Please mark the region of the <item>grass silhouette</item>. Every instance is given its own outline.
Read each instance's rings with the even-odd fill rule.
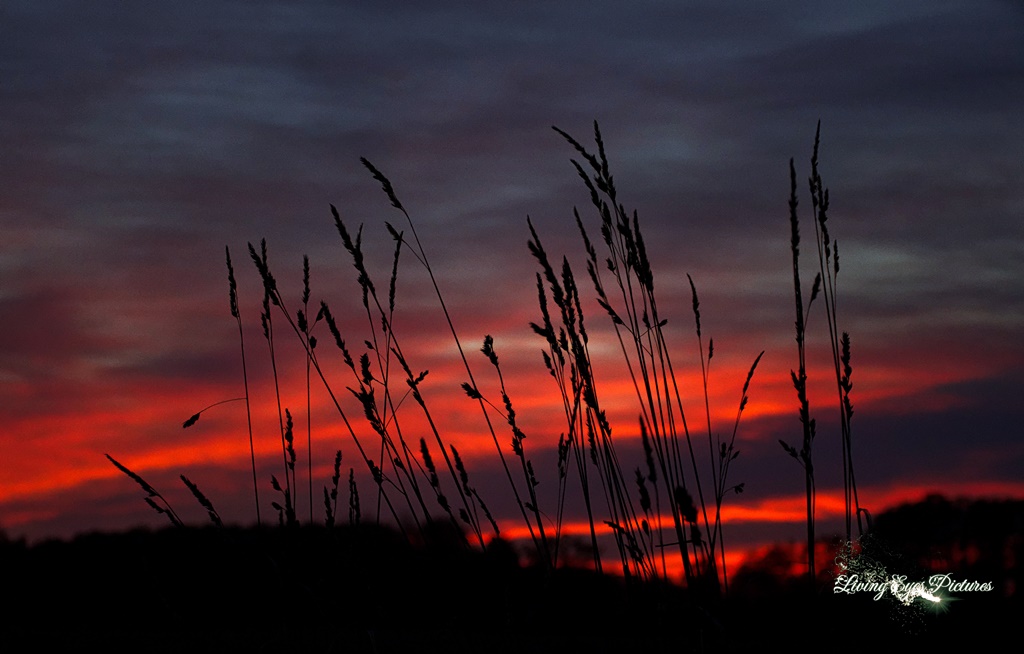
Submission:
[[[450,533],[456,550],[478,550],[485,555],[505,547],[500,528],[455,444],[439,425],[424,383],[430,372],[416,368],[405,350],[406,336],[395,325],[397,282],[402,263],[411,257],[427,274],[467,377],[461,389],[480,409],[479,431],[489,434],[540,574],[525,590],[524,606],[537,613],[540,599],[573,556],[570,539],[563,530],[570,495],[582,499],[588,525],[590,567],[598,574],[615,570],[628,588],[667,588],[674,570],[682,570],[681,586],[687,594],[672,605],[686,606],[688,625],[712,640],[714,619],[704,620],[730,591],[722,510],[730,494],[743,492],[744,484],[730,479],[730,464],[740,455],[736,438],[762,352],[756,355],[741,386],[735,420],[725,431],[713,424],[709,389],[714,340],[703,331],[697,284],[688,276],[701,381],[698,396],[703,414],[687,415],[677,366],[678,352],[665,329],[668,321],[657,300],[655,278],[637,211],[627,210],[614,183],[600,130],[594,122],[594,152],[562,130],[554,128],[576,153],[571,163],[589,193],[593,218],[586,220],[575,207],[573,213],[585,254],[586,277],[621,355],[633,394],[643,457],[637,461],[624,461],[618,441],[624,427],[611,423],[604,383],[616,375],[591,353],[592,317],[586,316],[576,273],[566,257],[549,254],[534,223],[527,217],[529,251],[535,262],[539,319],[530,326],[543,343],[542,362],[552,381],[564,421],[558,442],[538,445],[557,449],[557,469],[540,469],[531,456],[536,448],[522,430],[493,338],[486,334],[480,351],[496,380],[493,391],[470,361],[412,217],[387,177],[365,158],[362,162],[402,219],[402,228],[384,223],[395,248],[384,284],[369,270],[363,248],[362,226],[353,229],[331,204],[334,225],[352,264],[369,333],[361,353],[355,355],[327,301],[312,304],[308,258],[303,257],[303,290],[298,310],[278,287],[265,242],[247,247],[263,289],[261,325],[273,376],[281,449],[281,476],[271,476],[279,525],[297,527],[300,480],[292,409],[283,405],[277,358],[277,331],[292,332],[305,354],[308,529],[326,533],[388,527],[401,542],[429,544]],[[792,374],[803,432],[799,447],[782,441],[783,448],[803,466],[807,495],[808,578],[815,580],[814,470],[812,454],[815,426],[807,397],[806,326],[812,303],[823,289],[839,394],[847,534],[865,512],[858,503],[852,465],[849,335],[839,337],[836,309],[837,247],[827,228],[828,195],[818,172],[820,125],[815,137],[810,184],[820,269],[805,307],[800,279],[796,172],[792,162],[790,203],[798,365]],[[348,470],[349,524],[339,520],[338,499],[344,471],[342,449],[336,450],[330,484],[323,487],[324,519],[314,518],[310,392],[311,380],[318,379],[359,458]],[[249,430],[257,524],[262,525],[244,344],[231,251],[226,251],[231,314],[239,329]],[[139,475],[108,455],[112,463],[145,490],[147,503],[178,527],[184,524],[163,497]],[[210,499],[185,475],[180,478],[217,526],[224,524]],[[364,467],[373,485],[371,494],[357,486],[356,467]],[[341,360],[347,383],[328,373],[328,359]],[[557,477],[553,496],[540,493],[541,481]],[[654,629],[661,617],[639,615],[645,629]],[[704,651],[704,642],[685,642],[682,651]],[[341,401],[349,393],[357,401],[358,414]],[[314,333],[321,324],[331,337],[319,339]],[[602,551],[602,538],[613,543],[612,553]],[[185,423],[186,429],[199,419],[199,412]]]
[[[665,579],[670,568],[682,568],[687,586],[706,585],[713,594],[727,577],[721,512],[726,495],[744,488],[727,481],[729,465],[738,455],[736,434],[760,353],[755,359],[743,384],[731,437],[724,442],[712,426],[707,374],[714,352],[714,339],[704,340],[696,285],[689,278],[701,370],[704,416],[688,420],[655,290],[655,279],[637,214],[621,205],[598,125],[594,123],[595,154],[564,131],[554,128],[579,156],[571,163],[589,191],[601,238],[593,239],[577,209],[574,213],[586,255],[586,271],[600,306],[607,315],[633,387],[645,456],[641,466],[622,462],[599,388],[599,378],[610,378],[591,357],[588,328],[576,276],[566,257],[555,265],[529,218],[529,250],[540,269],[536,276],[540,317],[531,327],[545,342],[544,362],[561,400],[566,426],[558,445],[558,492],[555,498],[540,497],[537,488],[548,471],[538,471],[530,457],[502,371],[493,338],[485,336],[482,352],[497,376],[500,401],[491,401],[478,382],[412,218],[388,178],[367,159],[361,160],[406,224],[410,238],[390,223],[384,223],[396,246],[386,285],[377,284],[363,253],[362,226],[353,231],[332,204],[331,209],[337,231],[354,267],[370,334],[364,354],[353,356],[326,300],[310,317],[309,259],[304,256],[301,310],[291,311],[271,269],[266,241],[247,247],[263,286],[261,323],[273,377],[280,435],[283,474],[272,476],[271,484],[278,497],[272,504],[282,524],[297,525],[295,426],[290,408],[283,406],[277,359],[277,324],[283,319],[306,351],[308,413],[310,372],[316,371],[374,484],[378,502],[403,534],[421,532],[435,521],[437,507],[450,524],[466,530],[479,547],[501,531],[456,449],[437,424],[432,407],[420,386],[429,371],[414,371],[403,350],[403,336],[395,330],[396,287],[403,251],[411,254],[428,275],[466,373],[465,394],[477,403],[538,561],[551,569],[559,566],[566,501],[572,487],[581,494],[587,511],[594,569],[605,569],[597,532],[609,530],[615,546],[615,566],[626,578]],[[312,330],[323,321],[353,381],[345,388],[356,398],[372,437],[360,434],[340,398],[339,382],[325,374],[321,349]],[[253,474],[255,467],[247,375],[235,276],[230,251],[226,251],[231,314],[239,326]],[[407,416],[398,406],[410,397],[429,436],[408,441]],[[326,523],[335,524],[340,455],[330,489],[324,488]],[[511,453],[502,446],[496,425],[504,422],[511,433]],[[312,519],[312,462],[307,460],[310,515]],[[358,497],[353,468],[349,468],[351,498]],[[311,458],[312,436],[307,417],[307,458]],[[706,423],[706,434],[693,433],[691,423]],[[259,509],[258,483],[253,492]],[[670,567],[667,557],[679,557]]]

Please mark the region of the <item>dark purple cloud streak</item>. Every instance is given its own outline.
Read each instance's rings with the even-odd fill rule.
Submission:
[[[526,251],[525,215],[532,215],[550,250],[580,257],[570,210],[588,200],[567,160],[572,151],[547,127],[555,123],[586,142],[593,118],[600,120],[620,188],[645,221],[664,303],[678,308],[680,335],[688,334],[689,272],[700,288],[707,327],[739,368],[765,348],[768,379],[785,380],[793,356],[786,199],[790,156],[804,178],[816,120],[823,119],[822,164],[843,252],[842,318],[854,338],[860,392],[884,389],[889,401],[868,403],[858,414],[865,450],[887,453],[862,462],[866,484],[940,478],[961,460],[968,479],[1019,481],[1022,456],[1010,398],[1020,396],[1024,313],[1023,169],[1024,9],[1012,2],[799,3],[772,10],[756,3],[516,3],[346,3],[186,2],[145,7],[108,2],[8,2],[0,12],[0,222],[0,383],[5,423],[19,426],[40,415],[66,416],[68,431],[91,411],[109,413],[138,404],[139,387],[149,388],[169,414],[188,414],[210,395],[195,388],[231,388],[235,347],[226,305],[222,246],[230,244],[249,295],[256,290],[243,246],[266,236],[283,282],[298,291],[302,252],[339,303],[352,277],[326,208],[333,201],[352,224],[364,222],[375,266],[386,267],[390,245],[380,222],[396,218],[357,158],[367,156],[388,174],[411,211],[468,342],[487,332],[534,353],[525,322],[534,318],[533,264]],[[129,420],[104,441],[64,459],[37,430],[3,432],[5,451],[58,459],[95,480],[108,447],[145,440]],[[16,508],[39,497],[9,491],[0,500],[0,524],[17,522],[14,533],[66,533],[59,518],[34,527]],[[440,327],[424,280],[411,274],[403,289],[409,325]],[[769,492],[800,492],[793,469],[777,480],[752,463],[740,473]],[[9,456],[2,475],[10,489],[43,482]],[[767,427],[751,458],[774,469],[781,456]],[[946,415],[924,410],[950,395],[967,398]]]

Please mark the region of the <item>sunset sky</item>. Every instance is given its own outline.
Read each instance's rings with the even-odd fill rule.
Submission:
[[[167,523],[144,504],[140,489],[106,460],[107,452],[164,491],[186,522],[204,524],[206,516],[177,478],[183,472],[203,489],[229,523],[255,522],[244,403],[215,406],[187,431],[181,422],[210,403],[243,395],[237,327],[229,312],[224,246],[231,248],[245,325],[263,513],[270,516],[270,474],[280,474],[281,456],[267,351],[258,322],[262,287],[246,248],[266,237],[272,269],[292,309],[301,305],[303,254],[310,256],[313,306],[328,301],[355,355],[370,335],[351,264],[330,216],[332,202],[352,229],[361,224],[370,272],[386,287],[394,247],[383,221],[409,229],[359,159],[364,156],[388,176],[413,219],[481,388],[500,404],[494,373],[478,350],[486,333],[492,335],[545,493],[554,488],[553,448],[564,425],[530,322],[539,320],[534,262],[527,248],[529,214],[552,257],[567,256],[577,271],[613,426],[632,467],[642,464],[625,368],[612,346],[610,322],[594,301],[572,212],[575,205],[596,236],[598,223],[556,124],[589,147],[598,120],[623,204],[639,212],[690,413],[700,425],[704,416],[688,274],[700,293],[702,327],[716,344],[710,382],[713,429],[730,433],[744,377],[758,352],[766,351],[752,382],[730,478],[746,491],[726,501],[729,545],[802,537],[803,475],[777,441],[800,441],[797,402],[789,375],[796,362],[788,206],[790,157],[796,162],[805,239],[803,280],[813,279],[807,176],[816,123],[821,120],[821,173],[831,192],[832,232],[840,244],[839,322],[853,341],[854,452],[861,502],[873,512],[929,494],[1024,497],[1020,399],[1024,394],[1024,4],[1008,1],[790,2],[784,8],[753,2],[217,2],[133,3],[12,0],[0,8],[0,509],[0,530],[32,539]],[[399,274],[395,329],[415,370],[431,370],[422,387],[445,433],[463,451],[476,485],[510,532],[519,526],[479,411],[458,386],[467,378],[423,267],[405,251]],[[832,529],[842,508],[837,418],[822,306],[810,318],[811,409],[818,423],[819,518]],[[372,497],[363,465],[316,379],[312,399],[315,516],[338,447]],[[284,401],[296,416],[300,460],[305,466],[305,362],[298,340],[281,321],[276,335]],[[373,442],[325,328],[317,332],[356,431]]]

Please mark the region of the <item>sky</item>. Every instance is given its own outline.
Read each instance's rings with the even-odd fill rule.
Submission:
[[[266,238],[271,268],[292,309],[302,304],[302,255],[309,255],[312,306],[328,301],[356,357],[370,333],[351,261],[333,223],[331,203],[353,231],[361,224],[367,267],[384,289],[395,247],[384,223],[411,230],[359,159],[364,156],[388,177],[412,219],[481,389],[500,405],[496,376],[478,347],[491,334],[550,510],[561,407],[529,323],[540,318],[527,215],[556,262],[564,254],[575,268],[616,439],[633,467],[642,464],[626,369],[584,271],[585,255],[572,213],[575,206],[596,235],[598,219],[570,160],[579,154],[550,127],[561,128],[591,149],[597,120],[622,203],[639,215],[689,412],[700,425],[705,414],[688,274],[698,289],[704,338],[714,338],[709,407],[715,433],[730,433],[745,374],[763,349],[736,442],[742,454],[728,474],[746,492],[726,499],[725,519],[731,546],[802,537],[803,472],[777,443],[800,441],[796,394],[789,376],[797,358],[788,206],[790,158],[796,166],[805,244],[812,241],[807,178],[817,122],[821,121],[820,172],[830,192],[832,234],[841,245],[838,320],[853,342],[854,456],[861,504],[874,512],[936,492],[967,497],[1024,497],[1019,398],[1024,390],[1024,165],[1024,4],[1009,1],[793,2],[781,7],[746,1],[608,3],[182,2],[153,4],[7,1],[0,10],[0,385],[0,529],[31,540],[167,523],[143,502],[144,493],[103,456],[108,453],[161,490],[189,524],[207,520],[177,477],[183,473],[202,488],[229,523],[255,522],[245,404],[233,401],[210,409],[187,431],[181,422],[207,405],[244,395],[237,325],[229,312],[225,246],[233,257],[243,323],[262,511],[266,519],[282,457],[269,356],[259,323],[262,284],[246,248]],[[394,324],[412,368],[431,371],[421,386],[446,437],[464,454],[471,476],[508,534],[522,528],[479,411],[458,387],[467,377],[425,269],[407,250],[401,258]],[[836,403],[821,302],[809,319],[810,400],[819,427],[815,450],[821,528],[836,528],[843,504]],[[370,498],[370,480],[319,379],[310,392],[315,520],[324,519],[320,496],[339,448]],[[276,315],[282,401],[296,416],[300,488],[306,489],[306,362],[299,340]],[[358,435],[373,440],[336,352],[327,370]],[[816,264],[805,246],[802,275],[808,287]],[[299,495],[298,517],[308,518],[309,499]]]

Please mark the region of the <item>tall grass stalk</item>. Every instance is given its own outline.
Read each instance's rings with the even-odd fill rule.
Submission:
[[[815,499],[816,495],[812,449],[816,430],[816,422],[810,415],[810,408],[807,393],[806,349],[806,324],[810,309],[819,292],[821,284],[821,274],[815,277],[809,302],[804,307],[799,266],[799,248],[800,244],[796,174],[794,162],[790,158],[790,197],[789,202],[791,233],[791,250],[792,254],[796,319],[795,323],[798,358],[798,371],[791,371],[791,377],[797,394],[799,409],[799,417],[802,429],[802,440],[800,449],[780,439],[780,443],[786,452],[800,464],[805,475],[808,581],[812,587],[816,576],[815,559]]]
[[[582,317],[582,311],[570,313],[565,310],[564,291],[547,262],[547,256],[532,224],[528,217],[527,222],[532,237],[528,244],[531,251],[540,263],[552,285],[551,292],[559,312],[561,325],[556,333],[548,308],[547,294],[542,273],[536,273],[539,306],[541,313],[541,324],[531,323],[531,328],[547,342],[547,350],[541,352],[545,367],[556,382],[568,431],[560,434],[558,446],[558,484],[554,555],[557,559],[561,529],[568,486],[570,459],[575,463],[585,507],[595,569],[600,572],[602,566],[597,538],[595,517],[587,466],[586,417],[583,407],[583,383],[576,360],[569,345],[568,333],[577,333],[574,316]],[[593,453],[593,441],[589,441]],[[582,353],[582,347],[575,350]]]
[[[371,299],[377,311],[375,316],[387,336],[388,349],[404,372],[411,397],[419,407],[440,450],[459,497],[461,505],[459,513],[473,532],[482,547],[484,543],[483,535],[479,522],[472,517],[477,513],[471,506],[473,502],[471,497],[467,497],[459,482],[458,474],[450,457],[435,420],[420,388],[429,371],[413,374],[392,326],[395,282],[398,256],[404,241],[401,234],[392,228],[389,230],[396,242],[395,263],[389,287],[388,311],[384,309],[370,275],[365,267],[361,245],[361,227],[354,239],[333,204],[332,211],[336,226],[359,274],[358,281],[362,289],[364,306],[368,312]],[[361,357],[362,391],[356,395],[363,403],[368,417],[376,410],[372,395],[367,391],[374,380],[369,371],[367,354]],[[454,519],[451,509],[438,484],[432,484],[440,506]],[[387,434],[385,423],[379,423],[379,432],[385,442],[395,448],[393,441]],[[389,401],[391,416],[397,430],[397,414],[386,389],[385,394]],[[402,451],[409,452],[404,440],[400,437]],[[368,342],[370,348],[379,353],[379,348]],[[385,379],[383,388],[390,388]]]
[[[339,492],[339,486],[341,475],[342,452],[339,448],[336,452],[333,469],[332,486],[330,491],[325,487],[323,487],[325,511],[325,526],[330,528],[335,525],[337,513],[337,500]]]
[[[306,416],[308,500],[309,506],[309,523],[313,524],[313,484],[312,461],[312,442],[311,419],[312,414],[311,395],[311,362],[306,356],[305,368]],[[303,289],[302,300],[303,308],[298,317],[299,327],[308,343],[315,347],[316,340],[311,334],[311,327],[308,322],[310,293],[310,269],[308,256],[303,255]]]
[[[283,493],[286,502],[288,523],[294,524],[294,496],[295,490],[294,465],[289,465],[289,443],[287,439],[291,437],[290,428],[286,434],[285,411],[282,405],[280,384],[277,361],[274,327],[271,305],[280,306],[280,302],[276,293],[272,293],[270,287],[265,284],[262,304],[261,321],[264,338],[267,345],[271,366],[280,437],[284,480],[284,488],[279,488],[276,478],[274,482],[275,489]],[[258,255],[252,243],[248,244],[250,256],[254,262],[260,261],[263,269],[269,269],[266,241],[262,239]]]
[[[488,432],[494,444],[517,505],[530,533],[531,539],[542,560],[550,565],[554,563],[543,538],[538,534],[543,526],[530,520],[526,505],[516,485],[504,453],[499,443],[496,431],[488,413],[487,407],[477,386],[477,382],[441,291],[432,267],[417,233],[414,222],[395,192],[391,181],[364,157],[362,163],[379,183],[394,208],[402,214],[413,236],[413,254],[427,272],[468,378],[468,387],[477,393],[469,395],[478,402]],[[396,240],[401,241],[401,234],[387,222],[388,230]],[[456,476],[449,459],[442,446],[442,450],[453,478]],[[418,402],[420,396],[415,396]]]
[[[180,479],[204,509],[206,509],[213,524],[218,527],[223,527],[223,522],[218,512],[212,503],[204,493],[199,488],[196,484],[183,474],[181,474]]]
[[[850,338],[847,332],[839,333],[837,313],[837,282],[840,269],[838,242],[830,237],[828,226],[829,193],[822,181],[819,171],[820,120],[816,129],[809,182],[813,210],[816,241],[820,274],[823,280],[822,289],[839,409],[843,473],[846,541],[850,541],[852,537],[852,520],[856,516],[859,535],[864,531],[856,485],[852,453],[852,435],[851,424],[853,409],[849,394],[852,388],[851,376],[852,372]]]
[[[595,155],[564,131],[553,128],[576,150],[584,163],[571,162],[586,186],[599,219],[600,235],[607,253],[602,263],[578,211],[573,211],[587,255],[587,271],[597,295],[597,302],[610,318],[638,402],[640,430],[648,469],[646,476],[637,467],[635,477],[642,512],[637,512],[614,445],[612,428],[601,405],[576,283],[567,259],[562,261],[561,274],[556,274],[531,222],[530,250],[543,270],[538,277],[542,322],[533,329],[548,342],[544,363],[558,383],[566,415],[570,420],[568,436],[560,451],[581,453],[583,448],[574,448],[573,434],[585,435],[611,520],[605,521],[613,531],[625,573],[649,578],[666,569],[664,550],[667,545],[677,546],[687,584],[719,587],[718,544],[723,558],[721,509],[724,493],[742,486],[726,487],[728,464],[738,453],[733,440],[728,446],[718,441],[711,426],[708,365],[714,352],[711,340],[705,357],[696,289],[691,280],[706,417],[711,482],[715,499],[710,516],[698,460],[683,406],[683,398],[665,330],[668,320],[661,317],[656,298],[653,274],[636,210],[629,214],[620,202],[609,167],[599,127],[594,123]],[[676,543],[666,543],[662,534],[661,495],[667,497]],[[558,310],[561,324],[556,327],[547,309],[547,293]],[[658,512],[652,529],[652,504],[647,482],[653,486]],[[580,475],[585,497],[589,497],[586,475]],[[743,391],[745,398],[756,360]],[[568,361],[569,383],[563,373]]]
[[[526,455],[524,443],[526,435],[519,427],[515,411],[505,383],[492,337],[486,335],[481,351],[495,370],[498,380],[504,411],[485,398],[482,393],[469,382],[463,383],[463,388],[471,399],[485,402],[507,422],[512,433],[511,445],[513,453],[519,461],[523,478],[529,497],[528,502],[522,502],[522,508],[532,513],[533,522],[527,519],[527,524],[538,548],[538,553],[546,564],[553,566],[557,565],[558,555],[557,538],[553,546],[549,541],[540,506],[536,489],[539,484],[532,462]],[[518,500],[518,490],[512,483]],[[536,536],[532,533],[536,525]],[[556,534],[559,529],[556,525]]]
[[[269,311],[268,302],[278,307],[293,331],[299,338],[314,369],[321,380],[345,428],[367,466],[375,483],[380,487],[385,484],[385,475],[369,456],[366,449],[356,433],[336,393],[329,383],[316,354],[316,343],[307,337],[287,309],[278,289],[276,280],[270,269],[263,245],[263,255],[257,255],[254,247],[250,242],[249,249],[251,258],[263,282],[265,294],[265,316]],[[351,364],[351,357],[325,302],[322,302],[316,319],[324,318],[333,336],[347,363]],[[385,503],[399,529],[406,533],[398,514],[386,491],[382,491]]]
[[[811,418],[807,390],[806,336],[811,306],[820,292],[824,299],[826,323],[838,400],[843,474],[845,531],[847,543],[852,539],[853,520],[856,516],[859,535],[863,533],[862,514],[870,516],[859,504],[853,464],[851,423],[853,408],[850,398],[852,369],[850,335],[846,332],[839,333],[837,313],[837,282],[840,269],[838,243],[830,235],[828,225],[829,193],[822,180],[819,170],[820,120],[816,128],[809,182],[818,267],[807,306],[803,307],[799,265],[799,248],[800,242],[796,174],[794,162],[790,159],[790,198],[789,202],[796,316],[796,337],[798,353],[798,370],[791,373],[798,400],[803,439],[800,449],[781,440],[782,447],[804,468],[807,512],[807,556],[809,581],[813,585],[816,573],[815,560],[815,485],[812,447],[817,423]]]
[[[255,457],[249,385],[245,353],[244,336],[237,294],[237,285],[231,260],[229,247],[225,246],[225,250],[228,273],[230,310],[238,329],[244,386],[248,435],[249,439],[252,476],[253,480],[254,499],[258,527],[262,525]]]
[[[170,504],[157,490],[138,474],[134,472],[108,454],[105,454],[106,458],[119,470],[130,478],[146,492],[145,502],[154,510],[159,514],[166,515],[172,525],[176,527],[181,527],[184,523]]]
[[[666,323],[660,318],[654,294],[654,282],[636,212],[631,217],[618,201],[616,188],[610,174],[599,129],[595,122],[595,138],[598,148],[597,156],[590,153],[565,132],[556,129],[577,151],[592,169],[589,175],[578,161],[571,161],[590,192],[592,203],[599,215],[601,236],[608,253],[604,266],[599,265],[596,252],[579,216],[575,214],[588,256],[587,267],[601,306],[611,319],[640,406],[640,420],[649,436],[670,506],[676,539],[687,582],[693,585],[702,574],[699,548],[703,544],[696,529],[697,516],[684,472],[677,427],[681,425],[693,468],[693,481],[703,506],[703,495],[696,460],[663,330]],[[613,291],[619,296],[620,308],[615,310],[601,272],[604,267],[610,272]]]
[[[642,526],[633,504],[612,437],[612,429],[601,403],[589,351],[589,340],[583,320],[583,313],[571,267],[564,257],[560,275],[556,273],[533,225],[528,219],[531,236],[528,247],[540,266],[553,302],[559,311],[560,323],[557,334],[546,312],[546,298],[544,284],[540,285],[540,302],[545,323],[544,327],[533,326],[536,332],[558,348],[569,362],[575,403],[581,402],[574,416],[580,423],[570,425],[569,436],[585,436],[591,461],[598,471],[597,476],[609,518],[603,522],[612,530],[624,575],[646,577],[652,574],[650,552],[643,547],[648,542],[641,536]],[[591,518],[592,540],[596,541],[593,518]],[[589,484],[583,488],[589,505]],[[582,442],[576,452],[582,454]]]

